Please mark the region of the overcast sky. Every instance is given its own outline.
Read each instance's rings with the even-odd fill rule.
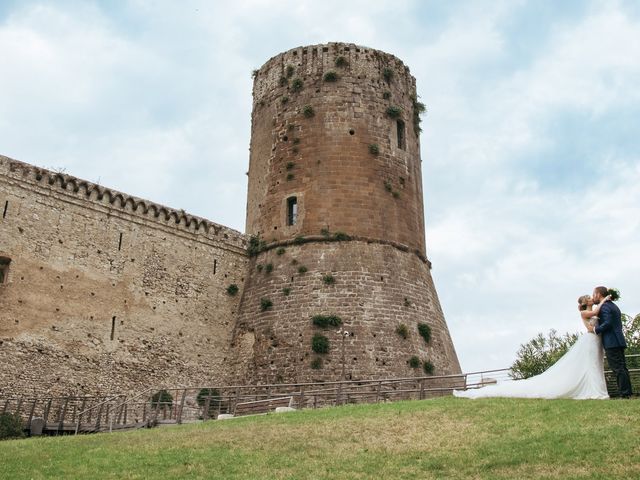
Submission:
[[[294,47],[336,41],[350,42],[392,53],[409,65],[428,113],[423,119],[422,150],[427,248],[436,285],[464,371],[509,367],[519,346],[540,331],[579,331],[576,298],[601,283],[622,290],[621,310],[635,315],[640,309],[640,2],[607,0],[361,1],[252,0],[220,1],[23,1],[0,0],[0,154],[44,167],[52,168],[207,218],[244,232],[251,98],[251,71],[278,53]]]

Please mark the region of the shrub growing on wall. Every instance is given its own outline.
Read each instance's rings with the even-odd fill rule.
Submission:
[[[228,286],[226,290],[228,295],[233,296],[234,296],[238,293],[239,289],[239,288],[236,284],[232,284]]]
[[[396,331],[397,334],[404,339],[408,338],[409,332],[408,328],[405,324],[401,324],[397,326]]]
[[[331,327],[339,327],[342,323],[341,318],[336,315],[316,315],[312,317],[312,323],[316,326],[325,329]]]
[[[425,323],[419,323],[418,326],[418,332],[423,338],[426,343],[429,343],[431,338],[431,328]]]
[[[324,354],[329,352],[330,342],[329,344],[329,339],[325,336],[321,334],[315,334],[312,339],[312,343],[311,345],[313,352],[320,354]]]
[[[414,369],[419,367],[420,365],[420,359],[416,356],[412,356],[408,361],[409,366]]]

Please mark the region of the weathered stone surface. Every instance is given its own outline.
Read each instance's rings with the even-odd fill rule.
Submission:
[[[415,80],[401,61],[392,55],[351,44],[329,44],[294,49],[270,59],[255,75],[247,219],[247,232],[264,240],[268,248],[251,259],[235,336],[238,378],[263,383],[298,382],[315,380],[356,379],[424,374],[422,362],[432,362],[435,374],[459,374],[460,368],[430,274],[430,264],[426,259],[418,127],[414,124]],[[334,328],[323,331],[311,323],[313,315],[338,315],[350,335],[344,339]],[[330,343],[329,353],[314,354],[310,344],[317,333],[326,336]],[[297,198],[297,223],[289,226],[287,206],[289,197]],[[432,337],[428,344],[417,334],[419,322],[431,327]],[[421,362],[420,368],[410,368],[409,361],[415,355]],[[346,233],[351,239],[331,241],[337,232]],[[395,331],[403,324],[407,331],[406,340]],[[336,72],[337,81],[326,81],[327,72]],[[263,298],[274,304],[266,309],[260,307]],[[389,107],[397,108],[398,117],[388,114]],[[335,283],[323,280],[329,274]],[[311,106],[314,115],[305,115]]]
[[[232,282],[242,287],[246,267],[245,240],[242,234],[204,220],[68,176],[46,171],[0,156],[0,208],[7,208],[0,224],[0,255],[11,258],[8,276],[0,292],[0,394],[74,394],[138,391],[152,385],[210,384],[224,381],[227,377],[226,359],[239,297],[227,296],[226,289]]]
[[[259,236],[268,246],[252,258],[246,252],[249,236],[194,216],[66,175],[48,171],[0,155],[0,395],[60,395],[140,392],[150,386],[210,385],[231,382],[279,382],[420,375],[422,370],[409,367],[411,356],[432,362],[436,374],[458,373],[460,368],[437,297],[426,258],[419,139],[414,123],[415,80],[401,61],[391,55],[354,44],[332,44],[293,49],[269,60],[255,77],[246,233]],[[313,315],[339,315],[349,336],[337,333],[337,327],[324,331],[310,322]],[[313,354],[310,343],[315,334],[324,334],[330,341],[328,353]],[[288,225],[287,198],[297,198],[298,214],[295,225]],[[419,323],[429,324],[432,334],[428,344],[417,333]],[[239,287],[236,296],[226,293],[232,283]],[[336,82],[324,79],[330,70],[337,74]],[[331,242],[338,231],[351,237]],[[398,119],[388,113],[389,107],[397,107]],[[399,326],[406,326],[406,336],[396,333]]]

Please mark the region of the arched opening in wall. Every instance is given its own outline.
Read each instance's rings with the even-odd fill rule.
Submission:
[[[9,267],[12,259],[6,256],[0,256],[0,285],[7,283],[8,279]]]
[[[297,221],[298,212],[297,197],[293,196],[287,199],[287,225],[289,226],[296,225]]]
[[[398,148],[405,150],[406,148],[405,122],[402,120],[397,120],[397,144]]]

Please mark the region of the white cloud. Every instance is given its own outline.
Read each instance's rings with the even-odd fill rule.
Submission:
[[[422,137],[427,246],[438,291],[464,370],[508,366],[518,345],[541,330],[577,330],[575,299],[598,282],[618,286],[623,292],[622,310],[640,312],[637,241],[640,236],[640,159],[635,148],[617,144],[603,132],[622,109],[640,110],[640,22],[615,2],[594,2],[585,14],[555,22],[539,37],[530,38],[525,58],[518,57],[507,27],[524,6],[534,15],[535,2],[457,2],[450,4],[409,1],[305,2],[256,0],[235,2],[164,2],[139,0],[121,5],[116,13],[92,4],[41,2],[16,6],[0,25],[0,57],[4,61],[0,82],[0,137],[4,154],[35,164],[65,168],[69,173],[188,211],[243,230],[251,105],[251,71],[281,51],[301,45],[333,41],[349,41],[392,52],[409,65],[428,109]],[[549,172],[531,173],[537,162],[550,161],[555,148],[570,152],[577,148],[555,133],[553,125],[564,125],[566,111],[588,119],[603,129],[580,169],[592,169],[594,178],[576,186],[560,169],[553,188],[548,188]]]

